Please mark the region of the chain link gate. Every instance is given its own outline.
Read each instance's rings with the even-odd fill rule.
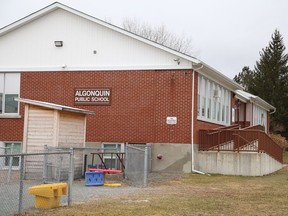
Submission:
[[[126,144],[126,148],[125,153],[126,153],[125,158],[125,178],[132,181],[133,184],[137,186],[147,187],[148,183],[149,164],[149,152],[151,152],[151,147],[146,145],[134,145]]]

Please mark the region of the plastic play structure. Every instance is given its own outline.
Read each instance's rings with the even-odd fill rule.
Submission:
[[[94,168],[88,168],[88,172],[85,173],[85,178],[86,186],[95,186],[99,185],[110,186],[121,186],[121,184],[119,183],[108,183],[107,174],[112,173],[117,174],[115,173],[120,173],[123,171],[121,170],[104,169]]]

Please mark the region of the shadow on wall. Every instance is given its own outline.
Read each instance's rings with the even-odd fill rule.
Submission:
[[[184,154],[184,157],[179,159],[169,166],[162,171],[164,172],[178,172],[180,173],[187,172],[188,169],[189,170],[191,171],[191,153],[187,152],[185,156]],[[187,169],[187,165],[189,168]]]

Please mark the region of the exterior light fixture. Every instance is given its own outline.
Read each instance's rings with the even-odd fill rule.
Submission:
[[[55,46],[58,47],[62,47],[63,45],[63,41],[54,41]]]
[[[180,58],[178,58],[174,59],[175,63],[176,61],[179,66],[180,62]]]

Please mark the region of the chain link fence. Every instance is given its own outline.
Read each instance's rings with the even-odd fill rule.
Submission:
[[[1,211],[0,215],[6,216],[7,215],[21,214],[35,210],[34,206],[35,200],[35,195],[29,193],[29,188],[43,184],[60,183],[67,183],[68,187],[67,195],[61,196],[60,205],[69,205],[73,202],[86,201],[94,198],[98,196],[102,193],[107,193],[108,189],[104,187],[98,187],[91,190],[91,187],[85,185],[85,172],[89,166],[101,165],[102,162],[95,152],[104,152],[101,157],[110,163],[106,166],[116,165],[108,168],[114,169],[123,168],[125,176],[128,181],[129,189],[126,187],[114,188],[109,191],[109,194],[118,193],[123,193],[132,190],[130,186],[143,187],[147,187],[147,180],[150,167],[150,159],[151,150],[149,146],[145,145],[130,145],[126,144],[124,159],[120,163],[115,155],[105,153],[105,149],[99,148],[60,148],[62,149],[45,146],[42,152],[31,153],[27,154],[13,154],[8,150],[0,153],[0,207]],[[118,183],[123,180],[123,172],[118,175],[112,174],[109,178],[114,177]]]
[[[125,178],[129,180],[136,186],[147,187],[148,181],[148,173],[150,172],[150,168],[151,164],[150,165],[151,151],[151,147],[147,145],[131,145],[127,144],[125,152],[126,152],[125,169]]]
[[[60,182],[57,178],[57,171],[54,169],[46,166],[45,161],[47,158],[51,161],[57,161],[59,157],[63,157],[65,161],[69,161],[68,165],[66,168],[67,176],[60,181],[68,184],[68,191],[67,196],[62,196],[60,202],[63,205],[69,205],[71,202],[71,196],[73,169],[73,150],[69,151],[37,153],[25,154],[10,154],[0,155],[0,203],[1,215],[9,215],[20,214],[34,207],[35,196],[29,193],[29,188],[46,183],[51,183]],[[51,176],[48,179],[47,176]]]

